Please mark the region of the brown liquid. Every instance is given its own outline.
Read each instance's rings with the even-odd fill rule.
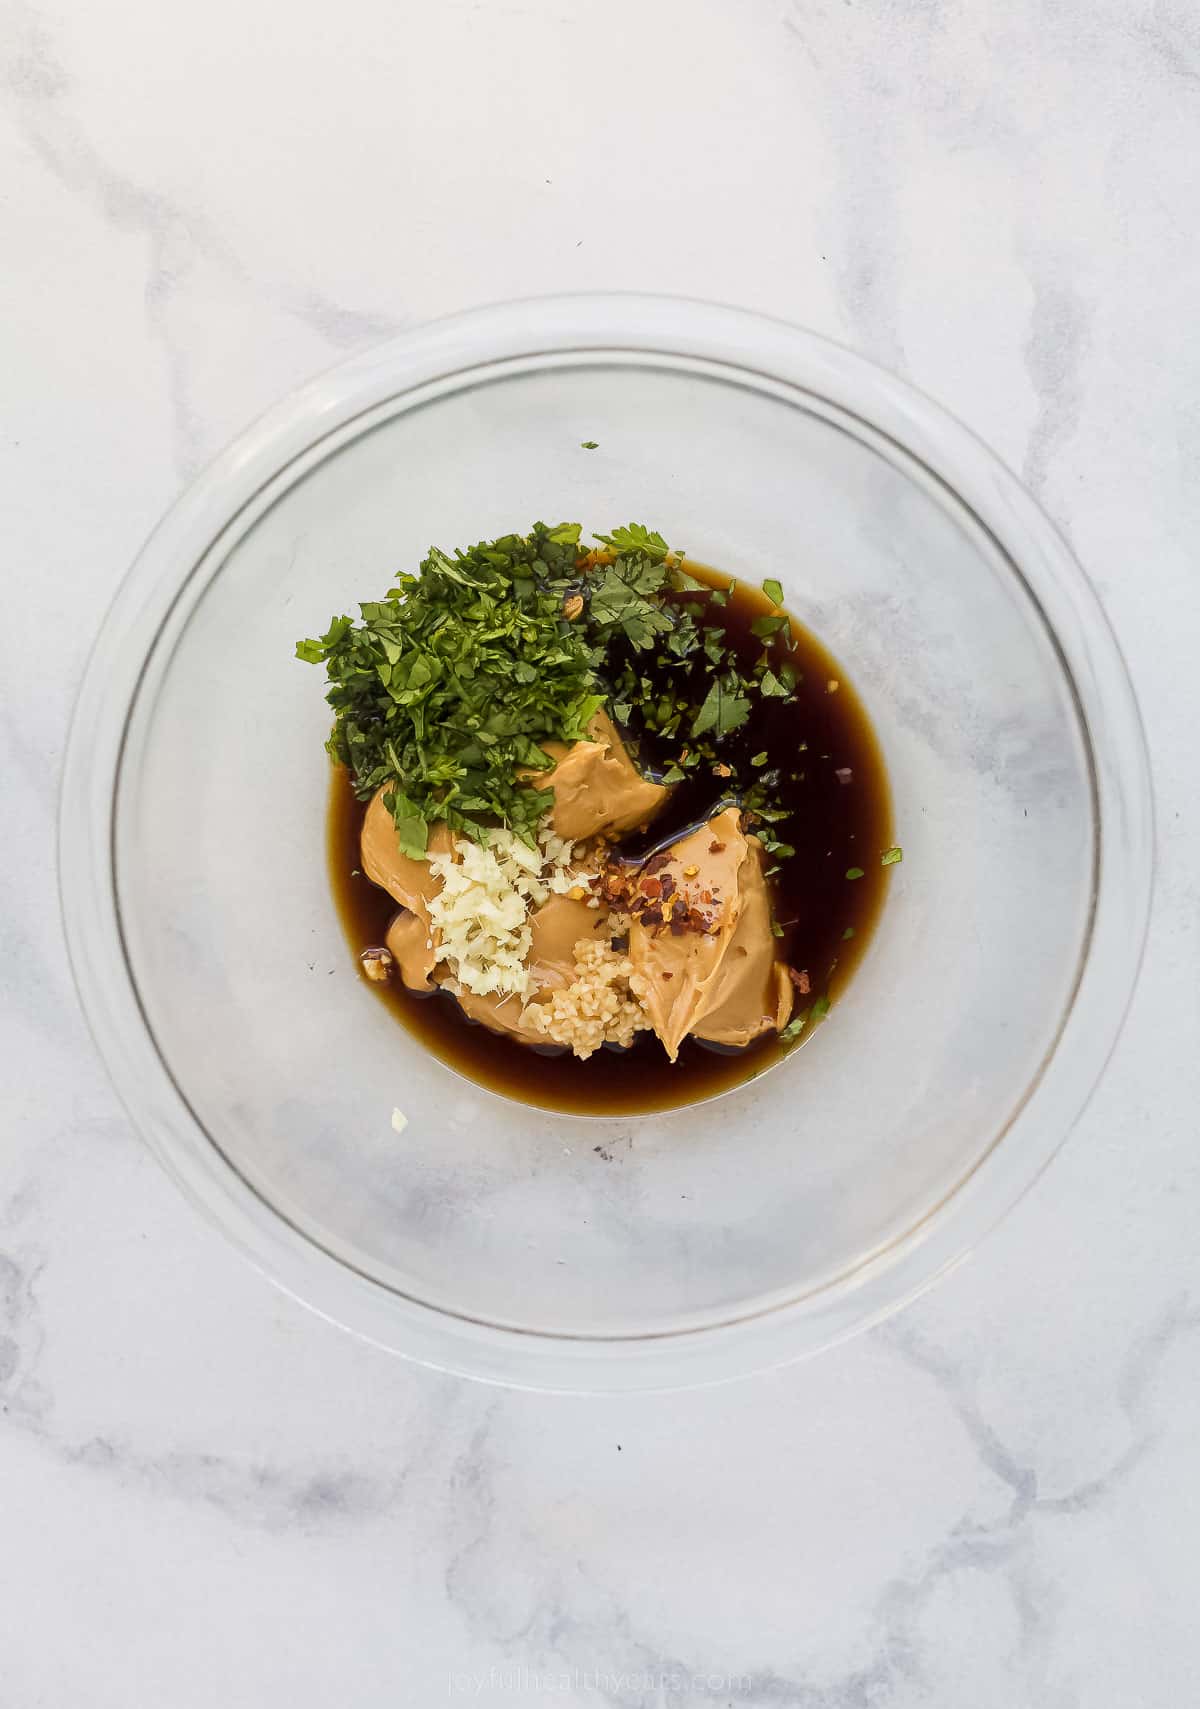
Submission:
[[[881,907],[888,876],[879,859],[891,841],[890,800],[879,747],[864,709],[836,661],[813,635],[793,620],[791,652],[778,637],[768,649],[777,660],[789,659],[801,676],[793,702],[757,699],[749,723],[722,744],[722,758],[733,764],[763,750],[784,774],[783,796],[794,815],[773,828],[796,851],[772,878],[776,919],[786,927],[778,952],[796,969],[808,971],[812,994],[796,998],[796,1013],[824,994],[835,1003],[866,948]],[[782,1058],[791,1049],[772,1033],[737,1054],[721,1054],[688,1038],[672,1066],[654,1034],[644,1033],[627,1053],[602,1050],[583,1062],[571,1056],[544,1056],[467,1021],[450,995],[415,996],[396,981],[376,985],[362,976],[363,987],[436,1056],[473,1081],[526,1104],[580,1115],[626,1115],[670,1109],[702,1100],[748,1080]],[[397,904],[359,872],[359,834],[366,805],[355,800],[347,773],[338,767],[332,777],[328,824],[328,857],[334,898],[354,961],[365,946],[381,944]],[[711,815],[728,785],[709,775],[679,784],[642,847],[659,846]],[[776,611],[759,590],[739,582],[728,605],[707,612],[704,621],[722,626],[747,670],[763,651],[749,624]],[[713,588],[729,587],[728,577],[690,562],[687,570]],[[659,757],[648,742],[641,750],[642,763],[653,767]],[[853,779],[843,784],[835,772],[848,766]],[[865,876],[853,882],[844,875],[857,866]]]

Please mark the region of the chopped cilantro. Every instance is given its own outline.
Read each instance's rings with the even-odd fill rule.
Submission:
[[[325,666],[335,721],[328,751],[351,771],[357,795],[364,800],[386,785],[402,848],[413,856],[424,853],[427,826],[437,819],[478,842],[486,839],[488,823],[500,822],[528,841],[551,802],[549,792],[532,787],[521,772],[546,768],[542,742],[577,739],[605,700],[595,671],[596,655],[587,631],[563,619],[564,595],[577,577],[579,524],[536,525],[527,536],[509,536],[449,555],[432,548],[417,572],[400,574],[387,598],[360,606],[360,621],[336,617],[324,636],[299,643],[298,657]]]
[[[641,554],[656,563],[661,563],[671,556],[671,551],[662,535],[637,523],[632,523],[626,526],[616,528],[611,535],[596,534],[595,538],[619,553]]]
[[[825,994],[816,999],[812,1006],[812,1015],[814,1019],[822,1018],[829,1012],[830,1006],[830,999]]]
[[[589,450],[593,450],[599,448],[598,442],[592,441],[581,442],[581,448]]]
[[[809,1016],[809,1010],[802,1010],[786,1025],[779,1035],[782,1042],[792,1042],[801,1034],[807,1023]]]
[[[702,592],[706,593],[710,592],[709,584],[694,576],[677,565],[673,565],[670,574],[671,585],[676,591],[687,592]],[[698,604],[690,608],[694,614],[698,614],[702,609]]]
[[[855,866],[848,869],[845,874],[846,879],[853,881],[860,879],[865,875],[864,870],[860,867]]]
[[[886,867],[900,863],[903,858],[903,850],[898,846],[893,846],[887,850],[882,854],[881,861],[882,866]]]
[[[739,727],[746,722],[750,712],[750,702],[747,696],[739,692],[736,674],[727,672],[714,680],[692,723],[691,732],[694,739],[711,730],[719,737]]]
[[[766,578],[762,584],[763,590],[769,600],[776,606],[781,606],[783,602],[783,590],[780,582],[773,578]]]
[[[619,628],[635,648],[644,651],[653,646],[655,638],[672,630],[673,620],[654,595],[661,593],[667,573],[663,563],[641,554],[621,555],[596,572],[600,579],[590,594],[588,613],[593,639],[604,645]]]
[[[854,938],[856,934],[856,929],[852,926],[848,926],[844,931],[842,935],[843,942]]]
[[[768,757],[768,753],[764,750],[752,756],[750,762],[753,767],[762,767],[767,763]]]
[[[768,639],[774,636],[787,625],[788,619],[785,615],[759,617],[753,620],[750,626],[752,634],[759,639]]]

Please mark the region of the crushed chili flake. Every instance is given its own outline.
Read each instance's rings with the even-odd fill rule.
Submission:
[[[709,846],[709,854],[718,854],[724,852],[727,846],[724,842],[714,841]]]
[[[811,989],[809,975],[806,969],[799,971],[789,966],[787,970],[790,979],[800,994],[805,995],[809,994]]]
[[[661,975],[662,979],[667,981],[672,980],[674,976],[672,972],[664,970]]]

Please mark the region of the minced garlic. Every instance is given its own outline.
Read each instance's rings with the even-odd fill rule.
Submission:
[[[429,856],[429,866],[441,882],[441,890],[427,905],[440,953],[461,985],[479,996],[504,992],[524,997],[530,987],[527,960],[531,945],[530,912],[542,904],[551,893],[566,894],[579,885],[580,874],[575,864],[575,845],[557,836],[546,822],[539,832],[538,847],[531,847],[506,830],[492,831],[486,847],[459,837],[452,852]]]

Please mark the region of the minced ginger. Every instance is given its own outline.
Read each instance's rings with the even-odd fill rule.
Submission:
[[[640,1001],[642,983],[625,952],[616,950],[609,939],[581,939],[574,947],[575,980],[567,987],[553,991],[546,999],[529,1004],[521,1017],[550,1041],[570,1047],[576,1056],[585,1059],[606,1043],[628,1048],[639,1031],[647,1029],[649,1022]]]

